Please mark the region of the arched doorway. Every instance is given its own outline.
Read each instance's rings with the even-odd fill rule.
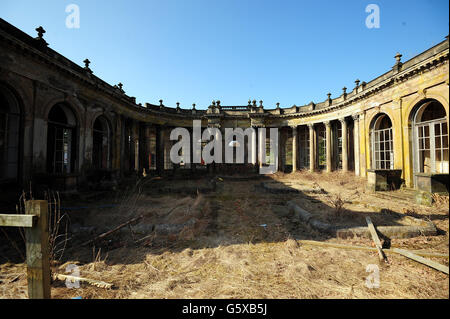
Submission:
[[[94,168],[99,169],[106,169],[110,168],[110,132],[110,128],[109,124],[107,120],[104,116],[99,116],[95,121],[93,127],[93,148],[92,159]]]
[[[413,135],[414,161],[413,165],[414,169],[414,173],[437,174],[449,174],[449,156],[448,133],[448,128],[445,109],[441,103],[435,100],[425,100],[418,105],[413,113]]]
[[[371,152],[371,168],[378,170],[390,170],[394,169],[394,160],[393,137],[392,123],[388,115],[383,113],[379,113],[374,119],[370,128]]]
[[[76,168],[76,133],[77,121],[74,113],[70,107],[65,104],[56,104],[50,111],[48,117],[47,151],[47,172],[53,174],[67,174],[75,172]]]
[[[17,182],[19,178],[20,128],[20,109],[18,101],[12,92],[7,88],[1,85],[0,86],[0,182]]]

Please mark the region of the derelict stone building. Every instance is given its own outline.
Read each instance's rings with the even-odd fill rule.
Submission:
[[[205,111],[194,108],[168,107],[163,104],[136,104],[136,99],[125,94],[122,84],[111,85],[98,78],[92,70],[88,58],[81,67],[50,48],[44,38],[45,29],[37,28],[37,37],[33,38],[0,18],[0,183],[25,185],[30,181],[65,190],[78,187],[94,176],[117,179],[132,173],[155,170],[160,173],[173,167],[168,153],[173,142],[169,138],[170,130],[175,127],[184,127],[192,131],[192,120],[201,120],[202,127],[243,127],[275,127],[279,129],[279,148],[277,164],[280,171],[300,170],[353,171],[356,175],[367,177],[369,184],[376,189],[386,189],[401,181],[408,187],[440,192],[448,186],[449,162],[449,38],[407,61],[401,61],[401,54],[396,54],[392,68],[369,82],[356,81],[352,89],[343,88],[341,95],[333,99],[329,93],[324,101],[282,108],[279,104],[271,108],[263,105],[263,101],[251,101],[239,106],[226,106],[215,100]],[[255,169],[260,164],[246,156],[247,163],[233,166],[233,171]],[[191,171],[205,169],[202,164],[189,164],[179,167]],[[218,164],[211,168],[220,171],[230,170],[228,164]]]

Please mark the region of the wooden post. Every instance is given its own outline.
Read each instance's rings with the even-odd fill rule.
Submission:
[[[375,228],[369,216],[366,216],[366,221],[368,225],[369,230],[371,234],[373,242],[374,242],[377,249],[380,261],[384,261],[387,262],[387,258],[382,249],[382,245],[380,240],[378,236]]]
[[[38,219],[36,226],[31,228],[25,228],[26,234],[26,254],[27,268],[28,294],[30,299],[48,299],[51,297],[50,288],[50,270],[48,244],[49,237],[48,228],[48,203],[44,200],[31,200],[25,202],[25,210],[27,215],[36,215]]]

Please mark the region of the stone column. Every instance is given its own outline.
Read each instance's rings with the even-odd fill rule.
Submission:
[[[151,137],[151,126],[147,124],[145,126],[145,141],[144,146],[145,144],[144,162],[143,165],[145,169],[146,167],[147,173],[149,173],[151,168],[151,164],[149,161],[150,156],[151,152],[151,141],[150,143]],[[153,158],[152,161],[154,160]]]
[[[134,120],[133,119],[132,126],[132,139],[133,155],[134,171],[140,172],[139,171],[139,122]]]
[[[347,173],[348,169],[348,141],[347,124],[344,117],[343,119],[340,119],[342,131],[342,171]]]
[[[251,162],[253,165],[255,169],[257,169],[259,165],[258,159],[258,155],[259,149],[258,151],[259,146],[258,141],[259,141],[258,134],[258,128],[254,126],[252,126],[253,131],[254,129],[255,134],[254,138],[252,141],[252,147]]]
[[[158,174],[162,174],[164,170],[164,148],[163,135],[163,131],[162,127],[159,125],[157,126],[156,127],[156,169],[158,173]]]
[[[284,172],[284,156],[285,150],[284,152],[285,147],[284,142],[284,136],[282,128],[279,128],[278,141],[278,147],[279,151],[278,152],[278,170],[282,172]]]
[[[360,175],[360,153],[359,134],[360,130],[359,129],[359,116],[360,115],[356,114],[352,116],[354,123],[353,127],[354,133],[353,131],[354,139],[354,159],[355,171],[355,175],[358,176]]]
[[[292,126],[292,132],[293,136],[292,143],[292,173],[294,173],[297,169],[297,153],[298,149],[297,144],[297,126]]]
[[[261,168],[265,162],[266,149],[264,144],[265,142],[264,130],[260,129],[258,131],[258,145],[257,143],[258,152],[257,150],[258,156],[258,167]],[[265,132],[266,134],[268,133],[266,132]]]
[[[309,147],[310,169],[309,169],[312,173],[315,169],[315,165],[314,150],[315,152],[314,145],[314,124],[308,124],[309,132]]]
[[[332,146],[331,135],[331,125],[330,121],[325,121],[327,122],[324,122],[326,129],[326,172],[331,172],[332,170],[332,149],[331,144]]]

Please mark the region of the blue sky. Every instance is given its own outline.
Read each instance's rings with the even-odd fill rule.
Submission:
[[[42,25],[46,31],[45,38],[52,48],[81,66],[84,58],[89,58],[95,74],[112,85],[122,81],[126,94],[137,97],[137,102],[158,104],[158,99],[163,99],[165,105],[172,106],[178,101],[183,108],[190,108],[194,102],[198,108],[205,108],[214,100],[221,100],[223,105],[246,105],[249,98],[264,101],[265,108],[274,108],[277,101],[284,107],[324,101],[329,91],[333,97],[340,96],[345,85],[349,92],[354,86],[354,80],[369,81],[387,71],[394,65],[396,51],[403,53],[403,62],[445,39],[449,29],[449,1],[433,0],[390,0],[382,1],[368,0],[316,1],[208,0],[121,1],[117,0],[101,1],[69,0],[38,1],[0,0],[0,17],[34,37],[36,27]],[[367,29],[365,22],[367,15],[365,7],[372,2],[380,7],[380,28]],[[80,7],[80,29],[66,28],[66,6],[73,3]]]

